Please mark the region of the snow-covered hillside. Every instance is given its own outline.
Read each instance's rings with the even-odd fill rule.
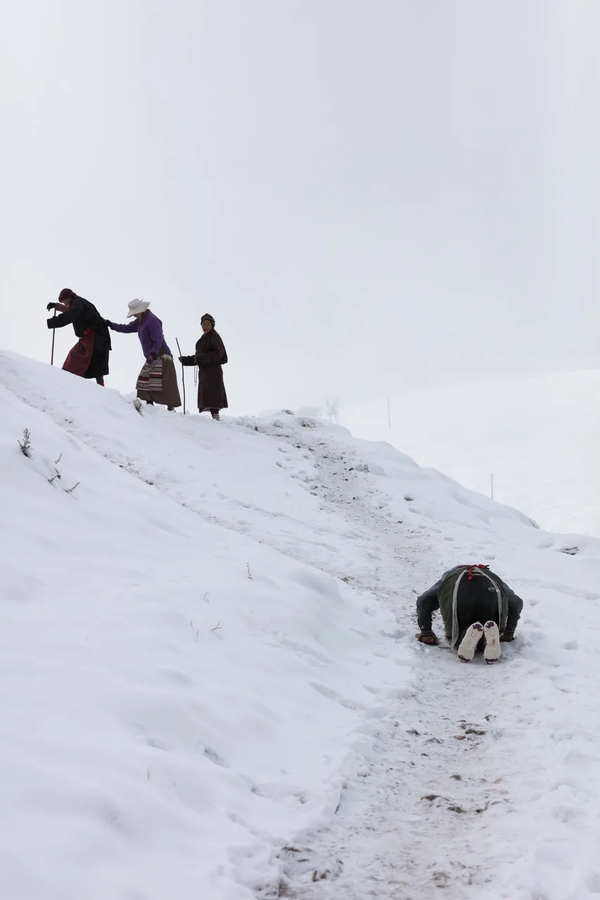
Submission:
[[[469,492],[438,472],[427,471],[388,445],[354,440],[346,430],[292,415],[216,421],[150,409],[141,417],[121,395],[46,366],[0,352],[0,495],[3,509],[1,598],[0,895],[11,900],[245,900],[288,896],[313,900],[419,897],[481,898],[583,900],[600,892],[600,870],[594,853],[600,828],[600,714],[595,693],[600,664],[599,541],[543,534],[525,515]],[[517,643],[506,647],[499,667],[462,666],[450,652],[415,643],[414,597],[452,563],[487,562],[526,599]],[[32,444],[25,454],[19,446],[26,428]]]
[[[421,464],[440,469],[466,486],[490,496],[493,473],[495,499],[524,510],[546,528],[600,535],[600,370],[515,377],[509,371],[505,378],[496,380],[478,379],[469,382],[395,392],[390,402],[392,428],[388,424],[386,399],[343,410],[343,421],[357,436],[388,441],[417,458]]]

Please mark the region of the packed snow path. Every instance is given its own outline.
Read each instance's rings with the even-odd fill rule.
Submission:
[[[415,703],[415,691],[399,691],[403,709],[378,710],[382,718],[364,730],[373,742],[343,794],[333,824],[303,845],[283,850],[285,879],[282,883],[289,896],[359,900],[368,897],[432,897],[440,887],[452,888],[458,898],[457,886],[486,882],[490,872],[481,871],[481,850],[472,841],[481,824],[475,818],[505,799],[500,777],[487,780],[480,753],[483,735],[493,734],[490,709],[497,705],[498,673],[476,666],[477,690],[449,652],[420,647],[416,651],[429,658],[430,675],[424,680]],[[375,566],[355,581],[393,607],[401,625],[402,635],[414,633],[414,578],[436,580],[441,569],[438,555],[421,531],[390,520],[390,512],[380,510],[368,487],[376,481],[355,453],[318,438],[311,441],[309,432],[306,443],[313,455],[318,477],[314,488],[327,505],[341,514],[358,529],[351,555],[355,559],[371,558]],[[335,556],[319,562],[338,577],[344,577]]]
[[[600,893],[596,848],[600,827],[600,706],[597,702],[600,544],[593,539],[542,533],[524,515],[488,501],[384,445],[356,441],[342,429],[284,414],[267,419],[209,420],[148,410],[140,417],[122,397],[47,367],[0,353],[1,489],[6,516],[3,531],[2,717],[6,727],[0,767],[0,790],[7,799],[0,815],[0,893],[12,899],[164,900],[168,897],[234,900],[288,896],[306,900],[424,900],[442,895],[459,900],[591,900]],[[526,604],[517,639],[497,666],[461,665],[450,651],[415,643],[414,598],[446,568],[463,561],[487,562],[523,596]],[[16,448],[25,427],[32,432],[29,457]]]

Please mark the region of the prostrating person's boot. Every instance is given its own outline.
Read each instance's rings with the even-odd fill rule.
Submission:
[[[477,646],[483,635],[483,624],[476,622],[469,626],[458,648],[458,657],[465,662],[469,662],[473,659]]]

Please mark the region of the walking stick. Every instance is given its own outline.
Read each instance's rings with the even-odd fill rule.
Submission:
[[[56,330],[54,327],[52,330],[52,338],[51,359],[51,365],[53,366],[54,357],[55,337]],[[53,318],[57,317],[56,316],[56,307],[54,310]]]
[[[183,363],[182,364],[182,377],[183,399],[183,414],[186,415],[186,406],[185,383],[185,375]],[[181,350],[178,339],[176,337],[176,343],[178,348],[179,356],[182,356]]]

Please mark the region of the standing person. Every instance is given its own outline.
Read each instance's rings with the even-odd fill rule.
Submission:
[[[417,619],[421,631],[416,637],[421,642],[434,645],[439,642],[432,629],[432,613],[437,609],[441,610],[446,637],[462,661],[471,662],[477,648],[483,649],[486,662],[493,663],[500,659],[500,642],[512,642],[523,607],[523,600],[486,565],[458,565],[443,574],[440,580],[417,598]]]
[[[99,385],[104,386],[104,376],[109,373],[109,353],[112,348],[109,331],[103,319],[94,305],[85,299],[75,294],[71,289],[66,288],[60,291],[57,303],[48,303],[47,310],[56,309],[60,314],[47,320],[48,329],[60,328],[72,324],[79,341],[70,351],[63,365],[64,370],[87,379],[95,378]]]
[[[195,355],[178,357],[183,366],[191,366],[198,365],[199,369],[198,388],[198,406],[199,412],[210,411],[213,419],[220,420],[220,410],[228,408],[228,403],[223,378],[222,366],[228,362],[227,352],[220,336],[215,330],[215,320],[210,314],[204,314],[201,319],[203,334],[196,344]]]
[[[140,341],[146,362],[140,372],[136,386],[138,401],[143,400],[150,405],[156,404],[165,405],[171,411],[180,406],[181,402],[172,354],[165,340],[161,320],[149,310],[150,303],[135,299],[128,303],[128,317],[134,319],[130,324],[117,324],[107,319],[106,324],[114,331],[122,333],[137,333]]]

